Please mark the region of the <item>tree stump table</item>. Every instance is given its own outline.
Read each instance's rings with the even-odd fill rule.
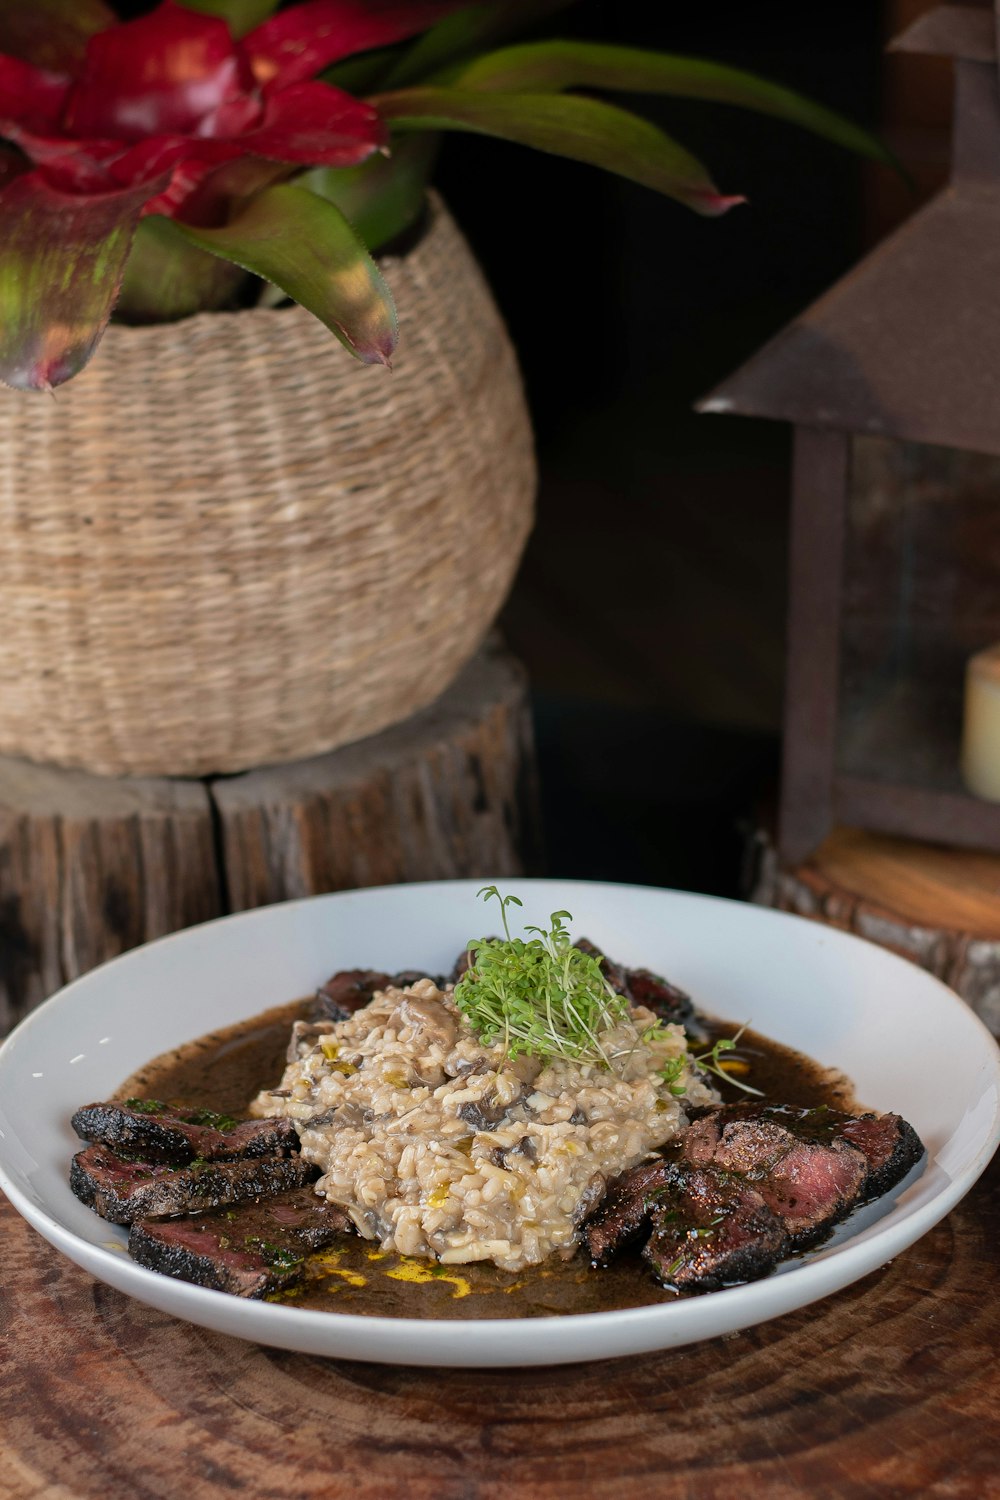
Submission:
[[[147,940],[230,911],[332,890],[410,881],[537,872],[540,861],[536,778],[526,676],[516,660],[491,642],[436,703],[402,724],[327,755],[297,763],[208,780],[112,779],[0,758],[0,1036],[46,995],[95,965]]]
[[[1000,856],[942,847],[845,828],[836,830],[804,863],[790,868],[781,863],[768,833],[757,834],[760,855],[751,898],[758,903],[793,912],[857,934],[903,955],[936,975],[962,995],[993,1032],[1000,1036]]]
[[[684,1348],[610,1362],[522,1370],[422,1369],[337,1361],[258,1346],[181,1322],[94,1280],[41,1240],[0,1197],[0,1233],[5,1249],[0,1334],[7,1372],[0,1395],[0,1500],[290,1500],[838,1500],[997,1500],[1000,1495],[1000,1302],[995,1293],[995,1249],[1000,1230],[1000,1159],[951,1215],[896,1260],[835,1295],[774,1321]]]

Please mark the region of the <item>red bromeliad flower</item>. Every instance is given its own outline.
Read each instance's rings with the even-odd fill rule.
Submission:
[[[713,62],[585,42],[547,41],[488,49],[570,0],[181,0],[165,0],[138,20],[119,22],[104,0],[0,0],[0,383],[47,391],[85,366],[121,293],[119,311],[134,319],[167,319],[230,304],[252,272],[319,317],[360,360],[387,365],[397,336],[390,291],[369,254],[417,221],[439,132],[458,130],[490,135],[610,170],[714,217],[743,199],[719,193],[703,164],[655,125],[577,89],[624,90],[702,98],[774,114],[866,154],[885,158],[884,148],[850,122],[780,86]],[[363,51],[350,76],[379,91],[363,101],[315,75]],[[402,53],[395,45],[432,28]]]
[[[344,168],[356,165],[388,145],[388,130],[375,109],[312,75],[347,55],[398,40],[425,28],[456,4],[382,0],[306,0],[278,13],[236,41],[226,21],[164,0],[149,15],[124,23],[83,0],[84,19],[100,23],[90,36],[71,38],[57,68],[0,53],[0,136],[19,149],[0,156],[0,197],[8,288],[0,287],[8,350],[0,376],[11,385],[46,390],[75,374],[90,357],[116,298],[138,221],[156,214],[209,230],[228,225],[262,190],[310,167]],[[361,292],[371,310],[366,325],[336,329],[363,360],[387,363],[396,337],[391,302],[373,263],[366,263]],[[345,238],[346,224],[330,222],[337,211],[314,197],[291,230],[309,233],[309,215],[326,217],[325,233]],[[59,265],[68,246],[75,269],[60,287]],[[14,300],[10,266],[16,267],[27,285]],[[66,0],[53,8],[69,14],[80,0]],[[281,202],[285,222],[296,206],[287,196]],[[10,322],[20,325],[12,341]],[[43,41],[51,55],[51,33]]]

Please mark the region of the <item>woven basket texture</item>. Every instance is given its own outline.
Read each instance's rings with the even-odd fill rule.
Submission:
[[[107,774],[197,775],[307,757],[374,733],[433,701],[474,654],[508,592],[531,524],[535,482],[531,432],[515,357],[494,302],[470,251],[446,210],[435,201],[428,230],[410,254],[383,264],[400,312],[400,343],[394,371],[360,367],[313,317],[297,307],[204,315],[153,329],[111,326],[89,370],[49,398],[8,398],[0,445],[0,752]]]

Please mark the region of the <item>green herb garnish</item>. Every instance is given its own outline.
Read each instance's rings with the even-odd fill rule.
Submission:
[[[180,1117],[187,1123],[203,1127],[208,1127],[223,1132],[234,1129],[239,1122],[235,1117],[208,1109],[198,1109],[183,1112]]]
[[[290,1270],[301,1263],[305,1257],[304,1253],[291,1248],[280,1246],[256,1236],[247,1236],[244,1241],[244,1247],[247,1251],[259,1253],[269,1267],[279,1271]]]
[[[696,1055],[682,1055],[669,1060],[660,1071],[660,1075],[667,1084],[672,1095],[681,1096],[686,1093],[686,1087],[676,1082],[688,1061],[703,1072],[710,1073],[746,1092],[764,1098],[763,1091],[741,1081],[726,1069],[721,1059],[721,1054],[734,1050],[748,1023],[744,1023],[734,1038],[719,1038],[709,1051]]]
[[[124,1101],[125,1106],[135,1112],[151,1116],[168,1113],[174,1114],[184,1122],[193,1125],[213,1128],[220,1131],[232,1130],[240,1122],[235,1117],[208,1109],[188,1109],[182,1106],[173,1106],[160,1100],[131,1097]]]
[[[511,937],[506,907],[523,905],[515,896],[501,896],[495,884],[477,892],[486,901],[495,898],[500,905],[505,938],[484,938],[467,944],[474,962],[455,987],[454,1000],[484,1047],[502,1044],[506,1058],[528,1053],[546,1062],[553,1058],[614,1069],[616,1060],[601,1041],[602,1034],[629,1018],[628,1001],[613,990],[603,974],[598,958],[574,948],[564,923],[572,914],[562,910],[551,914],[549,929],[526,925],[525,931],[536,935],[526,939]]]

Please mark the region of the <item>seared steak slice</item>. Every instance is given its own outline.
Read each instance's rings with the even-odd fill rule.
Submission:
[[[672,1162],[663,1156],[618,1175],[610,1182],[606,1193],[595,1211],[582,1223],[580,1233],[594,1266],[604,1266],[623,1247],[649,1232],[649,1213],[659,1194],[675,1180],[675,1170]]]
[[[665,1022],[678,1024],[687,1027],[694,1017],[694,1007],[690,995],[648,969],[626,969],[627,992],[632,1000],[657,1014]]]
[[[923,1145],[913,1128],[897,1114],[857,1116],[825,1106],[810,1108],[774,1104],[736,1103],[702,1112],[684,1134],[684,1153],[693,1166],[714,1164],[742,1171],[753,1170],[755,1156],[762,1165],[768,1161],[770,1147],[778,1150],[781,1130],[803,1143],[840,1150],[847,1145],[865,1158],[866,1174],[857,1192],[857,1201],[878,1197],[902,1179],[923,1154]]]
[[[130,1228],[129,1252],[139,1264],[167,1275],[202,1286],[256,1299],[292,1284],[300,1276],[305,1257],[352,1229],[351,1221],[341,1209],[316,1196],[308,1187],[233,1208],[171,1220],[140,1220]]]
[[[472,965],[473,961],[473,955],[467,948],[458,956],[448,977],[448,981],[456,985]]]
[[[573,944],[578,950],[598,959],[603,974],[616,993],[629,997],[628,982],[628,971],[624,966],[617,963],[601,951],[593,942],[586,938],[578,938]]]
[[[393,983],[392,976],[380,971],[357,969],[337,972],[317,990],[315,1012],[316,1020],[342,1021],[371,1001],[376,991],[384,989]]]
[[[429,976],[423,970],[407,970],[391,975],[380,971],[359,969],[338,972],[317,991],[313,1014],[315,1021],[341,1022],[371,1001],[376,991],[390,987],[405,988],[426,977],[431,977],[440,988],[446,983],[442,976]]]
[[[193,1163],[181,1167],[165,1164],[136,1162],[116,1156],[108,1147],[96,1143],[74,1157],[69,1182],[74,1194],[101,1216],[118,1224],[131,1224],[138,1219],[186,1214],[271,1195],[303,1185],[316,1175],[316,1170],[299,1155],[287,1157],[262,1157],[236,1161]]]
[[[285,1154],[298,1151],[298,1139],[293,1124],[284,1118],[238,1121],[208,1110],[175,1108],[156,1100],[131,1099],[122,1103],[115,1101],[90,1104],[79,1109],[73,1116],[70,1124],[82,1139],[107,1145],[115,1151],[150,1161],[184,1164],[195,1159],[221,1160]]]
[[[599,958],[602,971],[614,990],[631,1001],[652,1011],[664,1022],[678,1024],[688,1028],[694,1023],[699,1033],[692,1000],[685,992],[662,977],[645,968],[630,969],[612,960],[587,939],[580,939],[574,944],[579,950]]]
[[[772,1210],[781,1218],[797,1247],[820,1237],[848,1214],[860,1202],[867,1175],[867,1165],[862,1155],[841,1138],[827,1146],[798,1142],[794,1142],[776,1165],[759,1180],[755,1173],[748,1176]]]
[[[660,1282],[682,1293],[708,1292],[729,1284],[753,1280],[767,1275],[788,1251],[791,1243],[783,1221],[771,1210],[754,1184],[712,1169],[690,1170],[674,1167],[674,1181],[660,1195],[652,1215],[652,1230],[642,1252]]]
[[[863,1196],[868,1199],[880,1196],[901,1181],[925,1153],[923,1143],[911,1125],[896,1114],[878,1115],[870,1114],[849,1119],[840,1126],[842,1135],[865,1156],[870,1174],[863,1186]]]
[[[750,1103],[728,1105],[701,1112],[663,1156],[620,1175],[610,1185],[604,1200],[582,1225],[581,1236],[595,1265],[603,1265],[628,1242],[646,1237],[643,1253],[663,1282],[681,1291],[702,1291],[768,1274],[780,1257],[819,1238],[860,1203],[880,1195],[900,1180],[921,1156],[923,1148],[911,1126],[897,1116],[854,1116],[832,1109]]]
[[[696,1122],[684,1134],[684,1155],[694,1168],[712,1167],[726,1173],[740,1175],[752,1183],[798,1244],[820,1235],[848,1213],[859,1200],[869,1171],[864,1155],[840,1136],[832,1133],[827,1141],[800,1139],[790,1119],[787,1124],[765,1114],[766,1106],[737,1107],[745,1112],[726,1119],[725,1109]]]

